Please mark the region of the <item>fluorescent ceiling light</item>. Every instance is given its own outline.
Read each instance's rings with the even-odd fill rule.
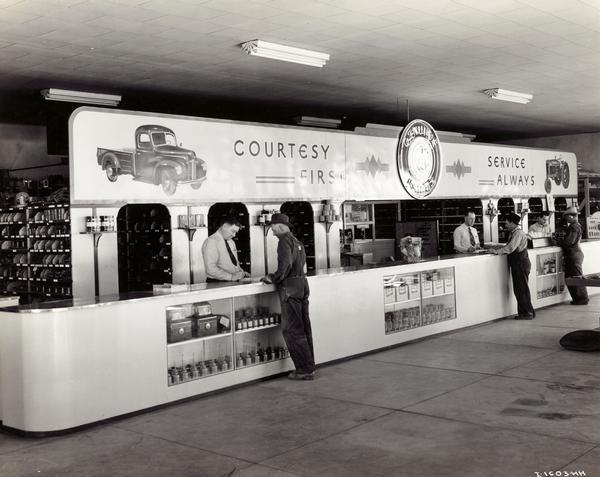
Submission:
[[[524,104],[528,104],[532,99],[533,95],[529,94],[516,92],[498,88],[490,89],[482,91],[491,98],[494,99],[513,102]]]
[[[112,106],[116,106],[121,102],[121,95],[115,95],[86,92],[50,88],[41,90],[41,95],[47,100],[92,104]]]
[[[334,129],[339,127],[342,121],[337,119],[324,118],[304,116],[294,118],[294,119],[298,125],[307,126],[319,127],[330,128]]]
[[[246,42],[241,45],[242,49],[249,55],[290,62],[311,66],[319,67],[323,67],[330,58],[328,54],[287,46],[256,39],[251,41]]]

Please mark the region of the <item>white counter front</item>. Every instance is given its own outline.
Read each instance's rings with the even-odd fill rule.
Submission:
[[[9,308],[0,312],[0,418],[4,427],[32,433],[48,433],[65,430],[236,385],[291,370],[294,366],[286,355],[247,366],[236,362],[248,348],[248,335],[260,331],[263,347],[276,348],[279,332],[276,324],[265,324],[271,331],[235,329],[244,318],[243,309],[247,304],[277,306],[273,285],[253,284],[213,284],[186,292],[155,296],[140,294],[123,297],[105,297],[89,302],[75,302],[38,309]],[[515,314],[516,306],[509,277],[506,257],[487,255],[467,255],[409,264],[347,270],[330,270],[308,278],[311,290],[310,307],[316,361],[321,364],[428,336],[482,323]],[[167,308],[207,301],[213,305],[213,311],[229,316],[231,331],[223,335],[167,344]],[[403,277],[412,276],[437,281],[447,279],[445,292],[415,301],[422,311],[417,323],[405,309],[393,316],[405,328],[388,330],[395,305],[384,296],[385,285],[402,283]],[[530,282],[534,307],[538,308],[567,300],[569,294],[560,291],[560,266],[557,259],[552,269],[551,258],[561,250],[552,247],[530,251],[532,266]],[[185,360],[194,354],[194,362],[209,356],[211,351],[232,359],[221,371],[184,382],[173,383],[168,377],[170,368],[186,365]],[[600,272],[600,245],[600,241],[583,243],[585,273]],[[539,286],[546,290],[538,300],[537,290]],[[552,283],[556,283],[555,294],[550,296]],[[590,295],[600,290],[589,288]]]

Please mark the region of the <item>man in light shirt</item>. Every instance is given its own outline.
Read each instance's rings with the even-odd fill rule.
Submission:
[[[528,230],[528,236],[532,239],[546,237],[551,237],[551,231],[549,223],[549,219],[550,213],[547,211],[543,211],[535,223],[530,226]]]
[[[208,237],[202,246],[202,252],[207,278],[207,282],[219,282],[236,281],[251,276],[241,268],[237,255],[237,250],[233,239],[239,230],[241,225],[238,219],[234,217],[230,217],[222,220],[220,227],[215,233]]]
[[[510,233],[507,244],[501,248],[489,251],[493,254],[502,255],[508,255],[508,261],[511,272],[513,287],[513,291],[517,301],[518,309],[518,314],[514,319],[521,320],[531,320],[536,316],[531,301],[531,294],[529,288],[528,282],[531,265],[527,251],[528,237],[523,230],[519,228],[521,218],[518,214],[510,213],[507,218],[505,227]]]
[[[454,249],[460,253],[469,253],[474,252],[481,248],[477,230],[473,226],[475,222],[475,213],[472,211],[468,211],[465,215],[464,222],[454,230],[453,236],[454,240]]]

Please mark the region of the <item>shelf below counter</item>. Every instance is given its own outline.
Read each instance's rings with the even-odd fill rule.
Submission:
[[[166,308],[196,302],[228,299],[274,292],[275,286],[255,282],[249,283],[215,283],[193,285],[189,290],[160,295],[135,293],[86,299],[73,299],[31,306],[10,307],[0,310],[0,419],[5,427],[31,433],[49,433],[72,429],[91,423],[242,384],[292,370],[294,366],[289,358],[216,374],[177,386],[168,386],[166,376],[169,349],[166,336]],[[516,306],[510,283],[506,257],[483,254],[469,254],[447,257],[438,257],[411,264],[387,263],[382,266],[367,266],[321,271],[307,278],[311,289],[310,310],[316,361],[320,364],[374,351],[429,336],[483,323],[516,313]],[[453,267],[455,306],[454,318],[385,335],[384,277],[394,274],[417,273]],[[600,259],[600,241],[582,243],[585,255],[584,269],[590,274]],[[535,305],[548,305],[566,300],[566,294],[535,300],[536,277],[532,274],[529,278]],[[529,250],[532,264],[538,254],[559,250],[559,248]]]

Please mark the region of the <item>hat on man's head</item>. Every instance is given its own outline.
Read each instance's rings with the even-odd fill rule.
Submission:
[[[515,213],[509,213],[505,219],[517,225],[520,223],[521,219],[520,215],[519,215]]]
[[[290,221],[289,223],[289,218],[286,214],[280,213],[276,213],[272,215],[271,221],[271,225],[280,224],[291,226]]]
[[[571,215],[569,214],[578,215],[579,213],[577,207],[573,206],[571,206],[563,212],[563,215]]]

